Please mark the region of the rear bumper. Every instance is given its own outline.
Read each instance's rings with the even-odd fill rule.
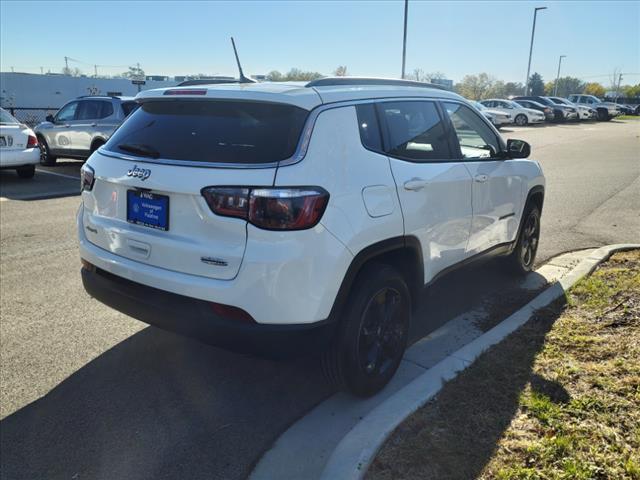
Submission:
[[[31,149],[19,150],[0,150],[0,168],[14,168],[27,165],[35,165],[39,163],[40,157],[40,152],[38,148],[29,148]]]
[[[82,204],[78,212],[77,222],[80,256],[100,269],[139,284],[186,297],[240,308],[253,317],[258,324],[281,325],[316,324],[330,316],[339,288],[353,257],[341,243],[321,225],[309,230],[282,233],[262,230],[249,226],[248,238],[243,260],[237,276],[229,280],[216,279],[163,268],[115,254],[91,243],[86,236],[95,234],[92,225],[84,225]],[[132,232],[130,237],[134,240],[144,239]]]
[[[225,318],[215,313],[209,302],[161,290],[134,282],[97,268],[90,270],[82,268],[81,272],[84,289],[93,297],[103,303],[127,315],[154,326],[199,340],[205,343],[233,351],[254,354],[274,358],[288,358],[318,352],[326,348],[333,337],[336,322],[327,320],[310,324],[266,325]]]

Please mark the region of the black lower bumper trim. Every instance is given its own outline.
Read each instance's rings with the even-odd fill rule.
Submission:
[[[127,315],[154,326],[197,339],[203,342],[229,350],[244,353],[249,353],[272,358],[284,358],[318,352],[327,347],[333,336],[336,322],[327,320],[310,324],[294,324],[278,325],[250,323],[221,317],[215,313],[208,302],[154,288],[131,281],[97,268],[90,270],[82,267],[81,272],[84,287],[89,294],[101,302]]]

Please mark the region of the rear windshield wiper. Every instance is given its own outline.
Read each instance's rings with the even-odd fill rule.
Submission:
[[[158,158],[160,155],[158,151],[147,145],[139,144],[129,144],[125,143],[123,144],[119,144],[118,148],[127,152],[147,157],[154,158]]]

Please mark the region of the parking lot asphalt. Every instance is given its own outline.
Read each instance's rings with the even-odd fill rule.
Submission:
[[[0,173],[0,313],[0,478],[242,478],[283,430],[332,393],[323,383],[315,359],[278,363],[229,353],[150,327],[106,308],[85,295],[80,283],[74,221],[78,196],[21,201],[19,195],[47,197],[65,187],[77,194],[77,180],[39,172],[35,179],[42,182],[17,181],[14,172]],[[539,262],[564,250],[640,240],[640,121],[612,122],[502,129],[505,138],[521,138],[532,143],[533,157],[541,161],[547,177],[547,192],[543,214]],[[414,341],[468,309],[486,303],[499,305],[512,280],[490,264],[460,270],[443,278],[424,296],[422,312],[414,323],[412,335]],[[58,167],[38,168],[77,178],[80,162],[69,161]]]

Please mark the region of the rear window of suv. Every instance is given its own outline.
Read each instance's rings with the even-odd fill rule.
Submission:
[[[151,101],[144,103],[134,111],[110,139],[105,147],[109,151],[146,157],[199,162],[242,164],[255,164],[275,162],[292,157],[309,111],[291,105],[241,101],[215,101],[172,100],[168,101]]]

